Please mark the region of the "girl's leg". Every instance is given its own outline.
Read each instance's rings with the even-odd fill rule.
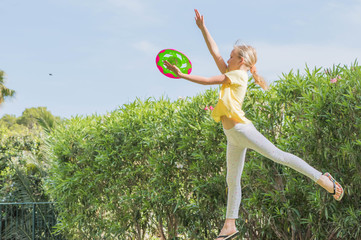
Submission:
[[[260,133],[259,133],[255,127],[251,124],[242,125],[238,124],[235,128],[239,134],[237,136],[239,141],[244,145],[258,152],[276,162],[290,167],[299,172],[305,175],[310,178],[330,193],[334,193],[334,183],[327,177],[300,158],[292,154],[283,151],[279,149],[275,146]],[[333,197],[337,200],[341,200],[340,196],[343,194],[343,190],[340,184],[336,182],[336,191]]]
[[[241,200],[242,193],[241,192],[241,185],[240,183],[244,165],[246,152],[246,148],[234,145],[235,134],[228,130],[224,130],[226,134],[227,138],[227,177],[226,179],[228,188],[227,205],[226,220],[222,229],[219,235],[227,235],[232,234],[237,231],[235,221],[238,217],[239,208]],[[221,237],[217,240],[222,239]]]
[[[238,134],[237,136],[239,141],[245,143],[247,147],[256,151],[268,158],[280,164],[288,166],[312,179],[312,180],[316,182],[321,178],[322,173],[315,169],[303,160],[300,158],[290,153],[285,152],[279,149],[267,139],[251,124],[242,125],[237,123],[235,130],[237,130]]]
[[[241,176],[243,171],[246,153],[246,148],[239,147],[232,145],[228,143],[227,146],[227,175],[226,179],[228,188],[227,205],[226,219],[234,219],[238,218],[238,213],[242,195],[241,188]]]

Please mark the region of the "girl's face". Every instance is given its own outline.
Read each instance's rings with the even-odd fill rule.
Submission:
[[[230,55],[230,57],[228,61],[227,60],[228,65],[228,69],[231,70],[236,70],[240,68],[243,62],[243,59],[241,59],[238,57],[235,49],[233,49]]]

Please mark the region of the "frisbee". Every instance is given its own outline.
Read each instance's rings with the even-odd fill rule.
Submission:
[[[165,66],[164,61],[168,61],[169,63],[178,67],[182,73],[189,74],[190,74],[192,70],[192,66],[191,62],[187,57],[185,54],[174,49],[163,49],[157,54],[156,59],[156,63],[157,67],[161,73],[170,78],[179,78],[174,72],[170,70]]]

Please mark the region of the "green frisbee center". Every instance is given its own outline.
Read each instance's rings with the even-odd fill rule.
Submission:
[[[174,57],[169,57],[167,60],[169,63],[178,67],[180,67],[181,64],[178,58]]]

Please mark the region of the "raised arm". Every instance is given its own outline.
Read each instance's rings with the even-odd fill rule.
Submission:
[[[220,54],[218,47],[216,43],[210,34],[207,28],[206,28],[203,15],[200,15],[197,9],[195,9],[195,14],[196,14],[195,18],[197,26],[198,26],[201,31],[208,48],[218,68],[223,75],[227,71],[227,66],[224,60]]]

